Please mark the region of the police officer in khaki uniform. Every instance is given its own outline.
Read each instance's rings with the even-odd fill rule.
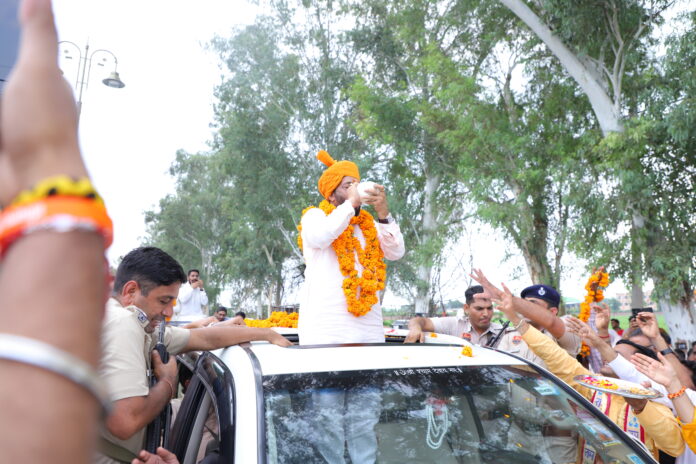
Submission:
[[[485,294],[482,286],[478,285],[468,288],[465,292],[466,302],[463,307],[463,314],[450,317],[424,318],[420,317],[412,318],[409,322],[409,333],[405,339],[405,343],[420,341],[424,341],[424,332],[433,332],[460,337],[476,345],[485,345],[498,334],[502,327],[499,323],[491,322],[493,314],[492,302],[489,296]]]
[[[167,349],[172,355],[165,365],[153,349],[156,339],[153,334],[165,319],[173,316],[173,307],[182,283],[186,281],[186,275],[177,261],[160,249],[152,247],[142,247],[132,251],[124,257],[116,273],[112,298],[108,301],[103,327],[100,375],[107,386],[114,407],[102,428],[99,450],[93,462],[103,464],[130,463],[143,447],[145,427],[157,416],[176,393],[176,354],[187,351],[215,349],[254,340],[265,340],[281,346],[291,345],[288,341],[273,330],[244,327],[211,327],[192,329],[167,327],[164,338]],[[159,382],[149,388],[148,375],[151,368]]]

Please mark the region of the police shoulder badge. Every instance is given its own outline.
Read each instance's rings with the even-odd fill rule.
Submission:
[[[512,343],[515,345],[519,345],[521,343],[522,339],[523,338],[519,335],[514,335],[512,339]]]

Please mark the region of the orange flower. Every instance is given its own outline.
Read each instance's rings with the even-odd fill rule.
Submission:
[[[580,312],[578,318],[586,323],[589,319],[591,310],[591,303],[599,302],[604,299],[603,287],[604,289],[609,283],[609,275],[605,272],[603,267],[601,267],[590,276],[585,287],[587,294],[580,306]],[[580,355],[587,356],[590,352],[590,347],[583,343]]]
[[[469,346],[464,346],[461,352],[461,355],[469,357],[473,357],[473,355],[472,348]]]
[[[246,319],[245,321],[248,327],[258,327],[263,328],[276,327],[297,328],[298,316],[300,315],[296,312],[290,313],[279,311],[271,312],[271,316],[267,319],[261,320]]]
[[[350,224],[331,245],[337,256],[340,270],[345,278],[342,285],[349,312],[358,317],[367,314],[378,301],[377,292],[385,288],[386,274],[386,265],[384,261],[384,255],[379,244],[373,218],[366,210],[361,210],[358,216],[351,219]],[[365,248],[363,249],[359,241],[353,234],[353,225],[357,224],[360,228],[365,239]],[[327,216],[336,208],[324,199],[318,206]],[[359,262],[363,267],[362,276],[359,277],[355,265],[355,258],[356,254]],[[302,250],[301,224],[297,226],[299,233],[298,238],[298,245]],[[313,207],[309,207],[302,211],[303,215]]]

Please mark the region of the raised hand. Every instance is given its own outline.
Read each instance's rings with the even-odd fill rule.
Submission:
[[[599,346],[603,342],[599,336],[589,325],[575,317],[570,316],[565,319],[568,329],[582,338],[584,342],[595,348]]]
[[[631,362],[636,366],[637,370],[656,382],[666,387],[668,387],[670,383],[677,380],[676,372],[662,354],[658,353],[659,361],[639,353],[635,353],[631,358]]]
[[[650,312],[640,312],[635,319],[638,326],[644,334],[652,340],[657,338],[661,336],[657,322],[654,313]]]
[[[611,311],[609,307],[605,302],[600,304],[592,304],[591,308],[595,310],[595,325],[598,330],[604,330],[608,329],[609,324],[611,316]]]
[[[491,299],[502,300],[503,296],[503,292],[492,284],[485,275],[480,269],[472,269],[470,276],[484,288],[484,293],[475,295],[475,297],[486,298]]]

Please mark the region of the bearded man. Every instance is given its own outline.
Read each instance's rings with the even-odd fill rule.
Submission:
[[[316,157],[327,166],[318,182],[318,188],[324,199],[318,207],[310,207],[302,213],[299,242],[306,264],[304,284],[300,294],[300,312],[298,326],[300,344],[353,343],[384,342],[383,322],[378,292],[384,289],[386,270],[384,259],[399,260],[405,253],[404,240],[399,228],[389,211],[384,186],[377,185],[367,190],[362,199],[356,187],[361,179],[357,165],[349,161],[336,161],[323,149]],[[360,207],[364,204],[372,206],[377,214],[377,221],[365,210]]]
[[[384,341],[384,330],[378,292],[384,289],[386,270],[384,258],[394,260],[401,258],[405,251],[403,237],[397,224],[389,213],[384,186],[379,185],[367,190],[361,199],[357,187],[360,177],[358,166],[349,161],[335,161],[323,149],[317,156],[327,167],[317,184],[324,199],[317,208],[311,207],[303,211],[298,242],[303,252],[306,266],[304,283],[300,295],[300,308],[298,326],[300,344],[368,343]],[[323,461],[338,464],[345,464],[344,453],[346,446],[352,462],[371,463],[376,461],[378,449],[375,430],[381,412],[381,400],[379,392],[364,388],[342,389],[319,389],[312,394],[312,406],[307,409],[312,427],[321,431],[316,447]],[[377,221],[366,211],[360,208],[364,204],[372,205],[377,214]]]

